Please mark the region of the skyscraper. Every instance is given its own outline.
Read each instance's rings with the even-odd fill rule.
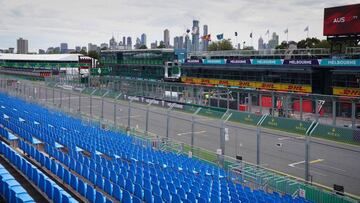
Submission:
[[[135,43],[134,47],[135,49],[139,49],[141,45],[141,41],[140,38],[137,37]]]
[[[144,45],[146,46],[147,44],[146,38],[147,40],[147,38],[145,33],[144,32],[141,36],[141,43],[139,44]]]
[[[152,43],[151,42],[150,48],[152,49],[156,49],[158,45],[158,42],[156,41]]]
[[[68,52],[68,44],[66,43],[61,43],[60,46],[60,53],[63,54]]]
[[[266,49],[265,48],[264,42],[262,37],[261,36],[258,40],[258,50]]]
[[[117,43],[113,35],[112,37],[109,41],[109,48],[112,50],[116,50],[117,48]]]
[[[127,37],[123,36],[122,44],[125,46],[126,46],[126,38]]]
[[[168,29],[165,29],[164,32],[164,40],[163,41],[166,48],[169,48],[170,46],[170,34]]]
[[[28,52],[28,40],[21,38],[20,37],[17,41],[17,53],[20,54],[27,54]]]
[[[209,42],[208,40],[202,39],[202,43],[203,47],[202,49],[203,51],[207,51],[208,50],[208,46]],[[209,26],[205,25],[203,27],[203,36],[209,35],[208,34],[208,27]]]
[[[178,41],[179,45],[178,44],[179,48],[180,49],[184,49],[184,37],[182,36],[180,36]]]
[[[132,39],[129,35],[129,37],[127,37],[127,49],[130,49],[131,51],[132,47]]]
[[[80,46],[76,46],[75,49],[76,52],[80,52],[81,51],[81,47]]]
[[[177,36],[175,37],[174,38],[174,42],[173,43],[174,49],[179,49],[179,37]]]
[[[192,45],[189,35],[186,35],[185,38],[185,45],[184,46],[186,47],[184,47],[186,50],[186,52],[190,52],[192,49]]]
[[[277,32],[273,32],[272,37],[269,41],[268,44],[268,48],[271,49],[275,49],[277,45],[278,47],[279,43],[279,36],[275,33]]]
[[[193,20],[192,35],[192,51],[199,51],[199,21],[197,20]]]

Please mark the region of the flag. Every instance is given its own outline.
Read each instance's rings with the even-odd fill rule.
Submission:
[[[223,38],[223,32],[222,34],[218,34],[217,37],[218,40],[222,40]]]
[[[253,33],[251,31],[250,36],[251,39],[253,37]]]
[[[190,33],[190,29],[188,29],[187,28],[186,33]]]
[[[269,35],[269,30],[267,30],[265,34],[265,35]]]
[[[288,32],[288,28],[284,30],[284,33],[287,34]]]
[[[309,26],[308,26],[304,29],[304,33],[305,32],[309,31]]]
[[[238,34],[239,33],[235,32],[235,36],[238,36]]]
[[[201,37],[201,39],[207,41],[211,41],[211,35],[209,34],[207,35],[205,35]]]

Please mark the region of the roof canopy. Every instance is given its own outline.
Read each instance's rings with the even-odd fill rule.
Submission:
[[[71,61],[78,62],[79,60],[79,56],[84,56],[81,54],[5,54],[1,53],[0,56],[0,60],[9,60],[28,61]]]

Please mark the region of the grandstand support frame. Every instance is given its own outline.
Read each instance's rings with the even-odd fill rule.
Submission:
[[[338,42],[338,45],[340,45],[340,52],[343,53],[343,44],[350,43],[348,44],[356,45],[360,43],[360,34],[349,34],[351,35],[333,36],[327,36],[327,40],[330,41],[330,46],[331,44],[330,51],[332,54],[334,50],[334,45],[335,47]],[[344,50],[345,52],[345,49]]]

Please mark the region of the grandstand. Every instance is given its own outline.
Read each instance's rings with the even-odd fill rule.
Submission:
[[[53,202],[80,202],[84,201],[104,203],[119,202],[238,202],[310,202],[301,197],[294,197],[247,187],[230,178],[227,172],[217,166],[179,154],[155,149],[149,144],[135,137],[120,133],[104,130],[94,124],[86,123],[58,112],[53,112],[34,104],[30,104],[15,98],[0,93],[0,134],[2,140],[0,144],[0,159],[13,166],[35,186],[44,197]],[[35,202],[29,192],[21,188],[22,186],[15,181],[6,170],[1,169],[1,197],[9,202]]]
[[[64,73],[73,75],[82,74],[88,74],[88,68],[95,67],[96,61],[90,57],[84,56],[81,54],[5,54],[1,53],[0,56],[0,73],[14,75],[30,77],[35,78],[41,78],[50,77],[53,75],[57,75],[60,73]]]

